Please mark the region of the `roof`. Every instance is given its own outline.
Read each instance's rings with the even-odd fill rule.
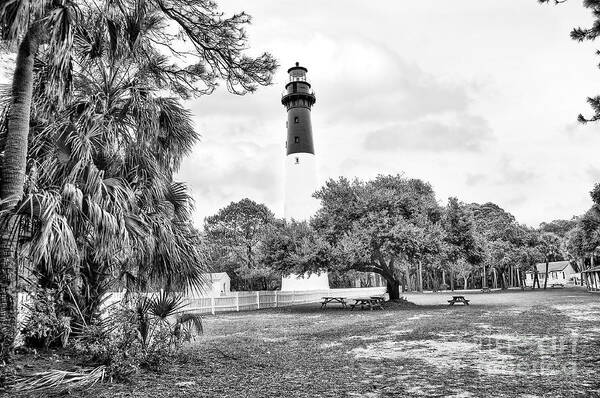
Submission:
[[[299,65],[299,62],[297,62],[296,61],[295,66],[290,67],[287,72],[290,73],[290,71],[294,70],[295,69],[301,69],[307,72],[307,68],[304,67]]]
[[[229,279],[229,277],[227,273],[225,272],[220,272],[216,273],[210,273],[204,274],[210,282],[216,282],[225,279]]]
[[[587,270],[583,270],[582,273],[591,272],[600,272],[600,266],[598,266]]]
[[[549,262],[548,265],[548,272],[550,272],[563,271],[569,264],[570,266],[570,261],[558,261],[556,262]],[[545,273],[545,271],[546,263],[537,263],[536,265],[538,273]],[[529,273],[533,273],[533,271],[526,271]]]

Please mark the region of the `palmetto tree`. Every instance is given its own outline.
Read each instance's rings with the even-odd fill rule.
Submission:
[[[30,115],[33,92],[34,68],[34,61],[41,43],[47,47],[52,69],[48,87],[59,104],[68,88],[63,82],[68,82],[67,76],[70,70],[70,58],[73,35],[73,26],[77,23],[78,11],[73,2],[68,0],[55,1],[45,0],[5,0],[0,5],[0,33],[2,40],[18,48],[9,107],[5,115],[5,137],[1,145],[0,202],[4,216],[18,207],[18,202],[22,199],[25,179],[25,169],[30,121]],[[15,242],[7,231],[15,231],[15,218],[9,216],[0,235],[0,361],[9,362],[16,328],[16,264],[13,254],[15,250]]]
[[[6,0],[0,7],[0,21],[4,39],[21,45],[13,84],[13,99],[4,118],[7,128],[0,139],[4,173],[0,198],[7,213],[21,206],[25,184],[25,154],[29,153],[27,194],[56,200],[52,220],[62,220],[69,230],[53,238],[67,240],[55,246],[65,248],[70,233],[77,246],[77,267],[69,267],[63,260],[74,256],[33,257],[34,251],[28,253],[33,263],[48,274],[68,274],[73,287],[98,288],[91,296],[96,300],[104,283],[120,272],[146,280],[159,279],[174,283],[185,281],[198,282],[201,257],[195,249],[198,238],[189,221],[189,198],[180,185],[173,182],[172,176],[197,140],[189,114],[176,99],[212,92],[221,78],[231,92],[242,94],[269,83],[277,62],[267,53],[253,59],[244,54],[247,41],[243,26],[251,21],[244,12],[225,19],[211,0],[38,0]],[[11,262],[14,242],[4,236],[0,258],[0,324],[9,326],[3,333],[3,354],[10,352],[14,327],[14,266]],[[193,51],[180,51],[177,44],[183,36],[193,45]],[[34,248],[40,245],[35,233],[26,247]],[[42,39],[44,51],[36,52]],[[90,304],[91,312],[98,302]]]
[[[30,152],[31,169],[39,169],[37,183],[41,189],[53,189],[61,191],[65,202],[69,203],[62,214],[68,221],[77,240],[80,254],[80,265],[69,272],[78,305],[88,322],[97,310],[102,296],[116,275],[127,275],[137,288],[150,282],[177,286],[200,283],[203,262],[198,250],[197,235],[190,224],[191,200],[184,184],[172,181],[172,175],[198,138],[191,124],[190,114],[173,98],[157,96],[157,89],[148,78],[148,71],[127,57],[114,54],[110,57],[102,56],[75,72],[72,99],[64,110],[45,120],[34,136]],[[39,98],[39,109],[45,109],[45,97]],[[53,273],[53,269],[43,269],[46,274]]]

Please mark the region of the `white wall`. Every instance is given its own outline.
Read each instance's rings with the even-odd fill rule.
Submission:
[[[329,289],[329,285],[328,276],[327,272],[322,272],[320,275],[314,274],[304,276],[293,274],[288,277],[282,278],[282,282],[281,291],[294,291],[317,290]]]
[[[557,284],[561,284],[566,285],[569,281],[571,275],[575,274],[574,270],[570,264],[562,271],[550,271],[548,278],[548,285]],[[525,286],[533,286],[533,273],[526,273]],[[541,287],[544,283],[545,277],[545,273],[538,273],[538,277]]]
[[[319,201],[311,196],[318,188],[317,184],[316,161],[315,155],[308,153],[294,153],[287,156],[285,162],[285,192],[284,217],[288,220],[293,219],[299,221],[309,220],[315,213],[319,207]],[[314,274],[304,276],[293,274],[288,277],[282,278],[282,291],[307,290],[320,290],[329,288],[328,273],[324,272],[319,275]]]
[[[317,189],[316,160],[314,154],[304,153],[296,153],[286,156],[285,165],[285,190],[284,217],[289,220],[294,219],[300,221],[307,220],[314,215],[319,206],[319,201],[311,196]]]

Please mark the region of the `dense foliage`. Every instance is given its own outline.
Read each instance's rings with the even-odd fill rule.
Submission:
[[[213,216],[206,218],[204,226],[208,263],[211,269],[221,272],[227,272],[231,279],[231,289],[236,290],[267,290],[280,286],[280,277],[271,267],[267,267],[260,259],[266,237],[273,230],[277,228],[279,222],[268,208],[249,199],[243,199],[238,202],[234,202],[220,210]]]
[[[93,0],[39,1],[9,0],[0,4],[0,35],[7,44],[18,48],[13,85],[0,113],[0,232],[0,357],[8,364],[16,327],[16,280],[28,280],[35,286],[57,292],[57,311],[85,325],[98,320],[104,294],[113,287],[127,287],[130,292],[159,288],[182,290],[202,284],[207,265],[201,250],[200,234],[191,224],[192,201],[185,185],[172,177],[198,140],[189,112],[180,100],[211,93],[221,81],[232,93],[243,94],[269,83],[277,62],[267,53],[254,57],[247,56],[247,39],[244,28],[251,20],[244,12],[225,18],[214,2],[205,0]],[[192,45],[188,51],[180,50],[184,41]],[[15,258],[22,259],[17,273]]]
[[[222,238],[226,229],[231,236],[253,236],[252,244],[240,245],[235,251],[245,247],[244,254],[253,253],[256,269],[270,269],[273,275],[301,274],[328,271],[339,280],[346,278],[356,279],[364,272],[378,273],[386,280],[391,297],[398,297],[400,286],[404,290],[423,290],[454,289],[458,283],[463,288],[500,287],[524,287],[526,271],[531,271],[536,281],[535,287],[541,287],[536,264],[570,259],[576,270],[580,270],[585,258],[575,238],[586,236],[581,227],[593,225],[598,228],[600,223],[593,224],[588,217],[544,223],[537,229],[519,224],[513,216],[494,203],[463,203],[451,197],[446,206],[440,206],[430,186],[423,181],[396,176],[379,176],[369,181],[340,179],[328,181],[315,195],[321,202],[321,208],[309,222],[276,220],[263,206],[247,200],[232,204],[207,220],[206,232],[214,236],[217,231]],[[216,270],[231,272],[232,263],[241,268],[248,258],[237,254],[237,258],[222,258],[212,263]],[[269,222],[259,223],[256,214],[269,214]],[[253,226],[252,232],[261,230],[260,234],[242,234],[248,228],[246,222]],[[548,274],[546,270],[543,286],[547,285]],[[233,234],[232,226],[237,226],[237,233]],[[224,229],[225,218],[229,227]]]

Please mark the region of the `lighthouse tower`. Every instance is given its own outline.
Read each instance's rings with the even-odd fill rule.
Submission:
[[[285,193],[284,216],[288,220],[293,219],[297,221],[308,220],[316,211],[318,207],[318,201],[311,195],[318,189],[317,182],[315,153],[312,133],[311,114],[311,109],[316,100],[314,93],[311,89],[311,85],[306,78],[307,69],[296,62],[295,66],[288,69],[289,79],[285,86],[285,92],[281,100],[287,111],[287,131],[285,173]],[[309,276],[291,275],[282,279],[282,291],[318,290],[329,289],[328,277],[326,271],[319,275],[313,274]]]

